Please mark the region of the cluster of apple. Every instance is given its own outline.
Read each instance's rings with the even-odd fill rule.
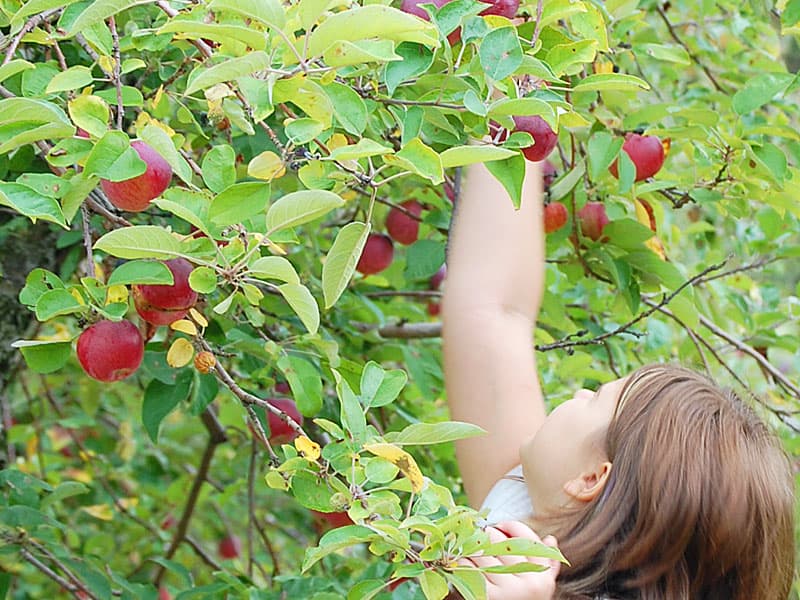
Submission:
[[[102,382],[112,382],[127,378],[137,370],[141,363],[144,353],[144,340],[139,330],[131,321],[125,320],[118,321],[102,320],[85,329],[80,335],[77,342],[77,354],[80,364],[89,376]],[[184,257],[163,261],[173,275],[173,285],[132,285],[135,309],[144,321],[153,325],[168,325],[185,316],[197,300],[197,293],[189,286],[189,276],[194,268]]]
[[[635,181],[638,182],[653,176],[661,169],[665,160],[665,153],[664,146],[658,137],[629,133],[626,137],[622,149],[629,157],[635,168]],[[582,235],[594,241],[601,241],[604,228],[609,222],[603,202],[592,201],[585,204],[577,213]],[[568,222],[568,211],[562,202],[548,202],[544,209],[544,228],[546,233],[551,233],[562,228]],[[543,174],[546,189],[549,184],[548,177],[552,178],[554,173],[546,160],[543,167]],[[619,178],[618,159],[609,166],[609,171],[614,177]]]

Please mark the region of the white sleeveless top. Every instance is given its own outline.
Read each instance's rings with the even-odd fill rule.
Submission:
[[[523,476],[522,466],[519,465],[510,471],[493,486],[481,506],[481,510],[488,509],[489,513],[486,518],[486,524],[494,524],[502,521],[513,520],[527,522],[532,518],[534,511]]]

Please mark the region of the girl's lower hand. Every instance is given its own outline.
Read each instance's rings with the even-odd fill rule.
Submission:
[[[517,556],[478,556],[464,559],[464,563],[479,567],[501,566],[529,562],[547,567],[545,571],[508,574],[484,573],[487,585],[487,600],[553,600],[556,588],[556,581],[560,568],[560,561],[535,557]],[[517,521],[508,521],[486,528],[492,543],[501,542],[506,539],[517,537],[535,540],[551,547],[557,547],[556,539],[550,535],[541,540],[538,535],[524,523]]]

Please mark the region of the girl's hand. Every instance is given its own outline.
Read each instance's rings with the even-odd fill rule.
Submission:
[[[528,562],[548,567],[546,571],[509,574],[485,573],[488,600],[553,600],[556,588],[556,581],[560,568],[560,562],[548,559],[519,556],[478,556],[463,560],[477,567],[484,567],[506,565]],[[486,528],[492,543],[501,542],[506,539],[516,537],[531,539],[555,548],[557,544],[555,537],[549,536],[542,539],[524,523],[517,521],[508,521]]]

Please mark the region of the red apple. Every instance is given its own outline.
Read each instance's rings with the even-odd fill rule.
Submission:
[[[174,516],[170,512],[162,521],[160,527],[161,529],[166,531],[172,527],[176,524],[176,520]]]
[[[332,529],[354,524],[346,511],[328,513],[311,510],[312,513],[318,520],[323,521]]]
[[[601,239],[604,228],[609,222],[603,202],[588,202],[578,213],[582,232],[584,236],[596,241]]]
[[[287,395],[291,395],[291,389],[288,382],[282,381],[276,383],[274,387],[275,392],[279,394]]]
[[[431,278],[429,284],[429,289],[434,290],[439,290],[446,276],[447,269],[446,264],[443,264],[435,274]]]
[[[419,221],[413,218],[404,212],[393,206],[387,216],[385,224],[388,233],[394,241],[405,245],[409,245],[417,241],[419,232]],[[399,205],[413,215],[419,217],[422,210],[422,205],[415,200],[408,200]]]
[[[533,138],[534,144],[522,149],[524,155],[527,160],[534,162],[542,161],[548,156],[555,147],[558,141],[558,137],[548,123],[539,116],[519,116],[513,118],[515,125],[514,132],[522,131],[530,134]]]
[[[235,559],[240,555],[241,549],[241,540],[235,535],[231,534],[223,538],[218,545],[218,553],[221,558],[226,559]]]
[[[456,199],[456,194],[455,187],[448,182],[450,181],[445,181],[444,186],[444,190],[446,198],[453,204],[455,203]]]
[[[270,443],[274,444],[290,443],[298,434],[284,421],[279,417],[271,412],[267,413],[269,429]],[[268,402],[285,413],[299,424],[303,424],[303,418],[293,400],[288,398],[269,398]]]
[[[419,5],[429,3],[435,4],[436,8],[440,8],[452,0],[403,0],[400,7],[401,11],[417,16],[422,19],[430,22],[430,15]],[[453,45],[460,41],[460,26],[448,35],[448,40],[452,46]]]
[[[185,316],[190,308],[196,303],[198,295],[189,285],[189,276],[194,268],[190,262],[183,258],[176,258],[163,262],[173,274],[173,285],[144,284],[132,286],[135,307],[142,319],[149,323],[156,325],[167,325]]]
[[[144,344],[142,336],[134,324],[126,320],[116,322],[104,320],[96,323],[82,332],[77,341],[77,356],[82,367],[89,376],[102,382],[112,382],[124,379],[134,373],[140,365],[144,355]]]
[[[164,587],[163,586],[158,589],[160,590],[159,591],[158,600],[170,600],[172,599],[171,595],[168,590]]]
[[[562,228],[568,221],[568,213],[564,204],[560,202],[551,202],[544,206],[544,231],[549,234]]]
[[[635,166],[636,172],[635,181],[640,181],[653,176],[661,169],[665,160],[664,146],[659,138],[655,136],[645,136],[629,133],[621,149],[626,152]],[[613,176],[618,178],[618,162],[616,159],[609,169]]]
[[[516,16],[518,10],[520,5],[520,0],[480,0],[492,6],[478,14],[483,15],[499,15],[510,19]]]
[[[391,238],[382,234],[370,234],[365,245],[361,256],[357,264],[356,269],[361,273],[365,275],[369,275],[378,273],[388,268],[393,259],[393,244]]]
[[[172,178],[172,169],[166,160],[150,146],[141,140],[134,140],[131,145],[148,167],[143,174],[127,180],[116,182],[101,179],[101,185],[110,202],[119,209],[134,212],[139,212],[145,210],[153,199],[161,195],[168,187]]]

